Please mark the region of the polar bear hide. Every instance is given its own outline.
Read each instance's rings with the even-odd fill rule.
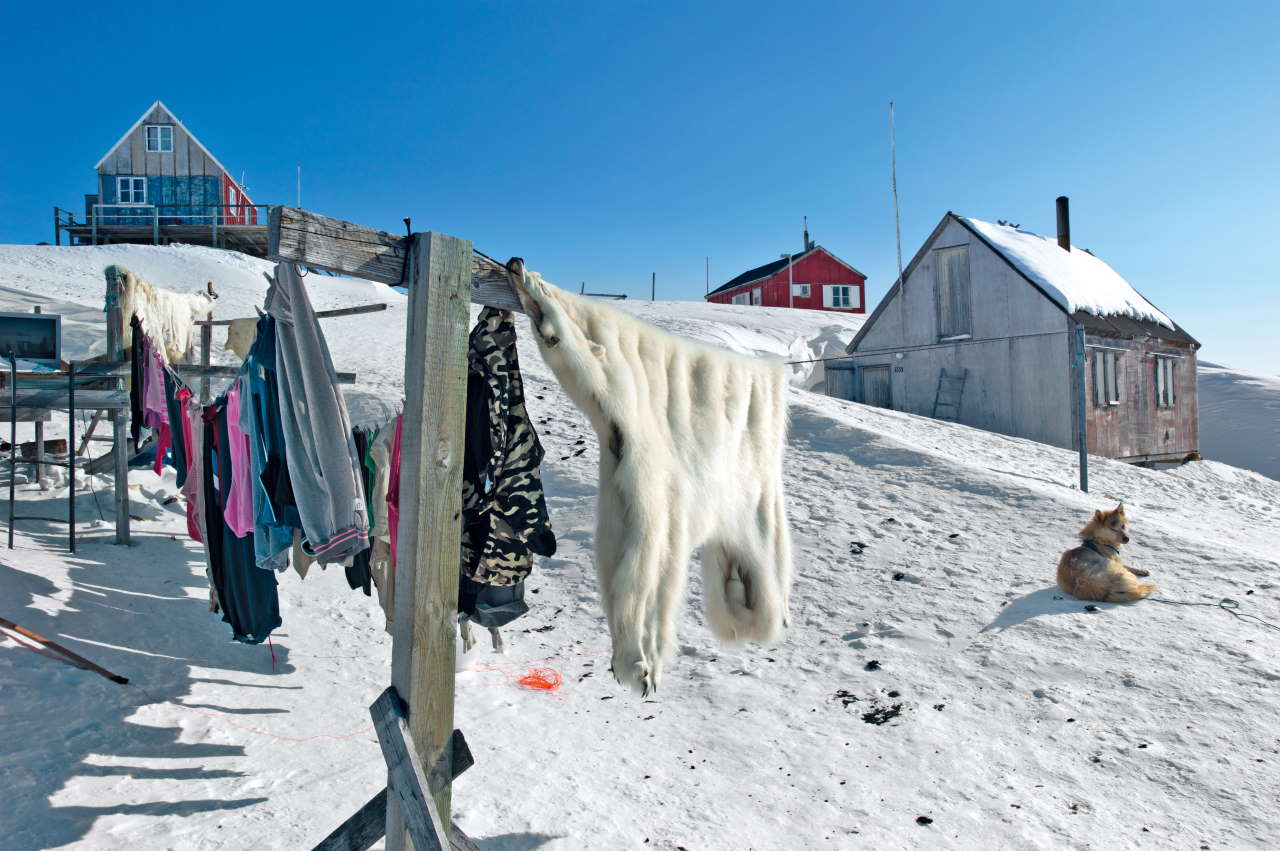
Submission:
[[[700,546],[706,611],[712,631],[725,642],[773,642],[786,624],[792,568],[782,477],[782,459],[787,421],[783,363],[734,354],[675,337],[603,303],[557,289],[514,259],[508,268],[544,358],[573,402],[590,420],[600,442],[598,510],[594,554],[603,604],[612,636],[614,677],[646,694],[659,685],[663,665],[675,646],[676,620],[692,552]]]
[[[130,345],[132,332],[128,320],[133,315],[138,316],[147,334],[164,354],[166,362],[180,362],[193,345],[194,322],[212,310],[213,296],[199,292],[189,294],[177,293],[156,287],[128,270],[120,269],[121,274],[118,296],[125,321],[123,342],[126,349]]]

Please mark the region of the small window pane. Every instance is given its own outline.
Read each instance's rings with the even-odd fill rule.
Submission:
[[[1103,368],[1102,360],[1104,354],[1098,350],[1094,350],[1092,360],[1092,369],[1093,397],[1095,406],[1102,407],[1105,403],[1104,385],[1102,376]]]

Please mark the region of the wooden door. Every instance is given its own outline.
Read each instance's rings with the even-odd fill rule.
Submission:
[[[892,402],[890,380],[890,368],[887,364],[880,366],[868,366],[860,368],[861,378],[861,401],[865,404],[883,408],[892,408]]]

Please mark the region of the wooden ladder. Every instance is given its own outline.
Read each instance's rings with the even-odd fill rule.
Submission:
[[[962,396],[968,372],[967,367],[959,374],[949,374],[944,366],[940,371],[940,375],[932,414],[933,418],[954,422],[958,421]]]

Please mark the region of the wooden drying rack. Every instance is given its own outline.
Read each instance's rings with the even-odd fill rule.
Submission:
[[[388,769],[388,786],[316,847],[364,851],[385,833],[387,851],[413,847],[418,851],[479,850],[450,819],[452,780],[473,761],[460,732],[453,729],[455,645],[470,302],[522,312],[505,266],[474,252],[470,241],[432,232],[400,236],[288,207],[274,207],[271,212],[268,233],[268,258],[408,288],[400,504],[391,685],[370,708]]]

